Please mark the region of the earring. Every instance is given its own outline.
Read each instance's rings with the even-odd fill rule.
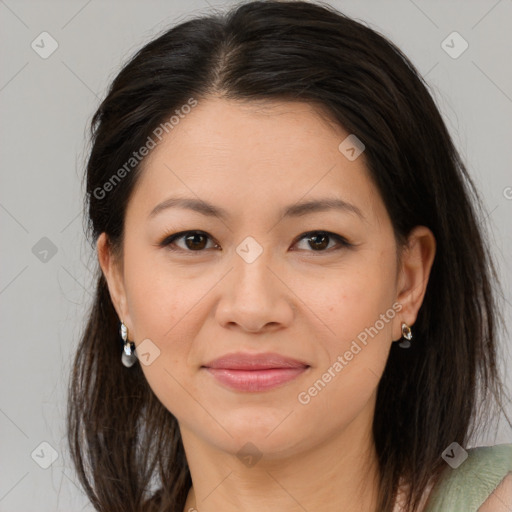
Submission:
[[[135,362],[137,358],[135,351],[135,344],[128,340],[128,331],[126,325],[121,321],[120,330],[120,334],[124,344],[122,356],[121,361],[122,359],[122,364],[126,367],[131,367]]]
[[[398,345],[402,348],[409,348],[411,345],[410,341],[412,338],[412,332],[410,327],[404,322],[402,322],[401,326],[403,342],[402,340]]]

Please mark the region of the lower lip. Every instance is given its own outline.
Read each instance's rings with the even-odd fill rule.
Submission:
[[[235,390],[254,392],[263,391],[275,388],[284,384],[294,379],[307,370],[307,366],[298,368],[277,368],[261,370],[237,370],[227,369],[205,368],[221,383]]]

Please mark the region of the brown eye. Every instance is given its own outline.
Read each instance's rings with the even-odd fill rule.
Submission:
[[[325,234],[320,234],[314,235],[308,239],[308,242],[313,249],[318,250],[325,249],[329,244],[329,236]]]
[[[305,240],[308,244],[308,247],[312,249],[310,252],[329,252],[325,249],[331,249],[337,245],[335,243],[334,246],[329,246],[330,241],[333,240],[338,243],[338,248],[333,250],[339,249],[343,247],[348,247],[352,246],[344,238],[336,234],[330,232],[322,231],[312,231],[314,232],[309,232],[303,235],[299,238],[299,241]]]
[[[167,248],[172,251],[193,252],[204,252],[205,249],[212,248],[219,248],[219,245],[212,242],[212,246],[208,247],[208,241],[212,241],[211,237],[207,234],[201,231],[187,231],[174,234],[164,239],[159,245]],[[307,240],[308,246],[304,249],[308,252],[316,252],[321,253],[353,246],[339,235],[325,231],[313,231],[301,235],[296,243]],[[176,242],[181,241],[181,245]]]
[[[192,250],[199,250],[204,249],[207,243],[206,238],[203,234],[190,234],[186,236],[185,235],[184,240],[187,247]]]
[[[188,231],[175,234],[168,237],[160,243],[160,246],[166,247],[170,250],[176,251],[195,252],[202,252],[207,246],[208,241],[210,238],[207,234],[200,231]],[[183,240],[183,245],[179,245],[175,242]]]

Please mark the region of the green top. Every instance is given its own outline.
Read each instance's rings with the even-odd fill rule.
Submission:
[[[448,461],[446,470],[441,479],[433,489],[424,512],[476,512],[498,486],[508,473],[512,471],[512,444],[499,444],[501,445],[476,447],[467,450],[468,457],[462,461],[465,455],[462,449],[462,454],[457,452],[457,446],[448,453],[448,458],[442,457]]]

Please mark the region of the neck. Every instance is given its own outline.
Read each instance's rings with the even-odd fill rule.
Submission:
[[[372,432],[373,407],[369,407],[340,432],[333,433],[330,438],[305,450],[298,450],[292,455],[285,457],[263,457],[255,464],[249,467],[242,464],[235,454],[219,450],[197,437],[189,430],[180,425],[184,445],[191,474],[193,485],[189,492],[183,512],[231,512],[243,510],[249,512],[275,511],[290,512],[321,510],[327,512],[342,510],[346,512],[377,511],[378,467]]]

